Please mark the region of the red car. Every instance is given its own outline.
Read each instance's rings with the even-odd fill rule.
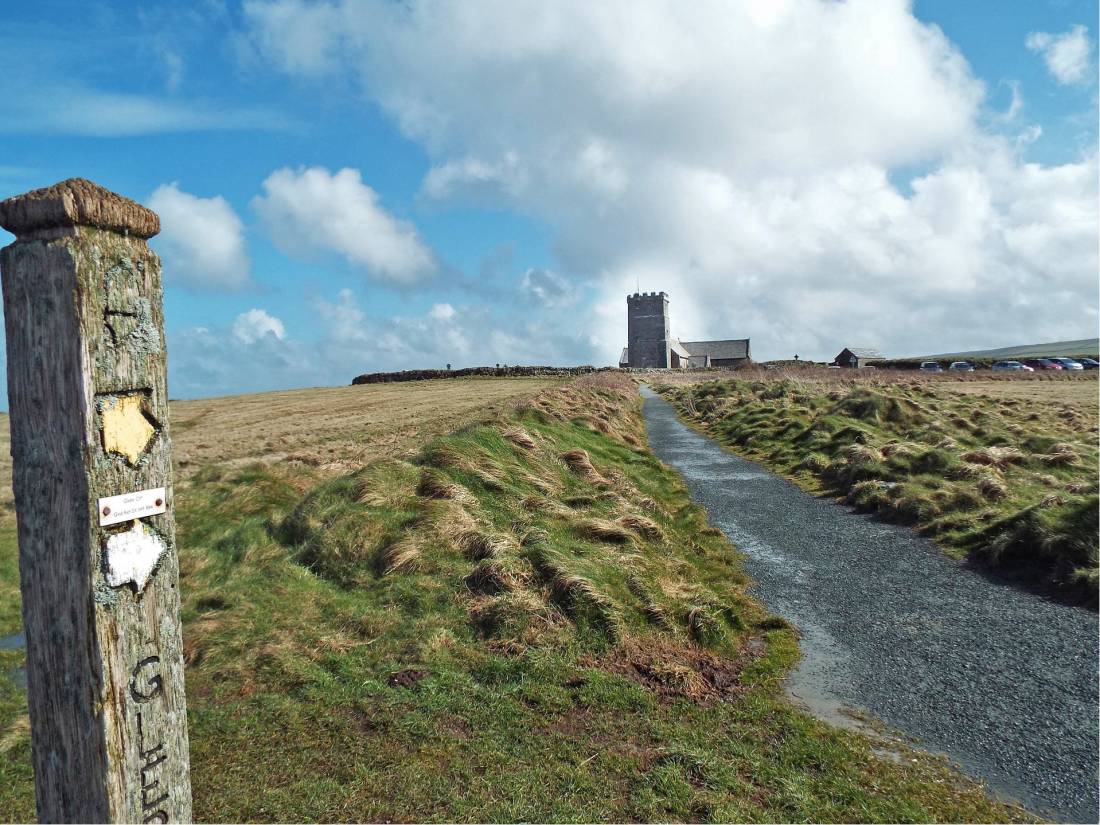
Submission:
[[[1030,359],[1023,361],[1024,364],[1031,367],[1035,370],[1063,370],[1063,366],[1049,359],[1043,358],[1039,358],[1037,359]]]

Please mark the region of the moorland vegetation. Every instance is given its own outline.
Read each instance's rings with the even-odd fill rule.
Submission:
[[[1097,604],[1098,493],[1096,376],[1002,378],[998,381],[966,376],[917,376],[901,373],[825,375],[802,371],[657,386],[687,420],[741,455],[760,461],[811,491],[842,498],[846,503],[892,522],[911,525],[930,536],[951,553],[1066,598]]]
[[[833,728],[790,705],[782,687],[797,654],[796,632],[749,595],[739,555],[690,499],[679,477],[658,462],[646,446],[636,387],[626,376],[606,374],[552,388],[430,440],[413,456],[384,456],[332,473],[305,461],[210,464],[194,470],[176,493],[195,813],[199,820],[389,821],[650,820],[793,821],[1005,821],[1031,818],[1026,812],[998,803],[943,762],[882,734]],[[0,819],[27,820],[34,816],[24,695],[5,673],[21,656],[9,650],[0,664]],[[0,549],[0,574],[7,594],[16,595],[13,538],[5,533]],[[0,634],[18,626],[5,605]]]

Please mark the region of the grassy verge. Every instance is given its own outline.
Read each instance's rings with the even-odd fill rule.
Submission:
[[[911,525],[934,537],[944,548],[1032,584],[1097,605],[1097,448],[1095,412],[1045,399],[959,393],[935,382],[898,379],[842,384],[782,378],[716,381],[661,389],[684,416],[724,444],[779,471],[811,491],[843,497],[846,502],[891,521]]]
[[[281,474],[272,466],[204,470],[181,491],[179,518],[195,813],[200,820],[243,821],[636,821],[1005,821],[1030,818],[1025,812],[1000,805],[939,761],[896,744],[903,758],[883,758],[881,739],[828,727],[789,706],[781,685],[798,652],[794,631],[748,596],[739,557],[691,501],[678,476],[662,467],[645,447],[637,397],[630,382],[603,377],[540,393],[521,408],[432,441],[415,461],[382,460],[332,480]],[[20,708],[0,703],[0,728],[9,743],[0,767],[0,817],[19,820],[34,816],[28,745]]]

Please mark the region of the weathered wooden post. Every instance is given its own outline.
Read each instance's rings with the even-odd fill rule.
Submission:
[[[41,821],[114,822],[178,822],[191,820],[188,745],[174,524],[160,262],[145,242],[160,230],[157,214],[87,180],[73,179],[0,202],[0,224],[17,238],[0,252],[7,347],[10,418],[37,811]]]

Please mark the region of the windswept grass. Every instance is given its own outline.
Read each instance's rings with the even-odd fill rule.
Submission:
[[[663,387],[663,392],[685,416],[724,444],[783,473],[812,491],[843,497],[850,504],[888,520],[918,527],[947,549],[1026,581],[1096,605],[1097,593],[1098,472],[1096,382],[1088,377],[1071,382],[1017,382],[1026,388],[1047,387],[1047,397],[1018,393],[1014,382],[1000,382],[1009,392],[959,392],[962,381],[895,378],[814,380],[762,376],[755,380],[725,380]],[[1061,387],[1074,389],[1080,384],[1092,388],[1089,402],[1056,402]]]
[[[414,459],[383,458],[339,477],[309,476],[261,465],[197,473],[178,498],[195,814],[200,820],[361,821],[695,821],[998,821],[1030,818],[1021,810],[1000,805],[937,760],[894,742],[830,728],[788,705],[782,682],[798,651],[794,631],[748,596],[739,557],[692,502],[678,476],[662,467],[645,448],[638,401],[631,382],[603,376],[540,393],[515,411],[490,417],[431,442]],[[27,740],[19,709],[0,691],[0,803],[0,816],[16,820],[33,817]],[[885,746],[905,754],[897,760],[879,755]]]

